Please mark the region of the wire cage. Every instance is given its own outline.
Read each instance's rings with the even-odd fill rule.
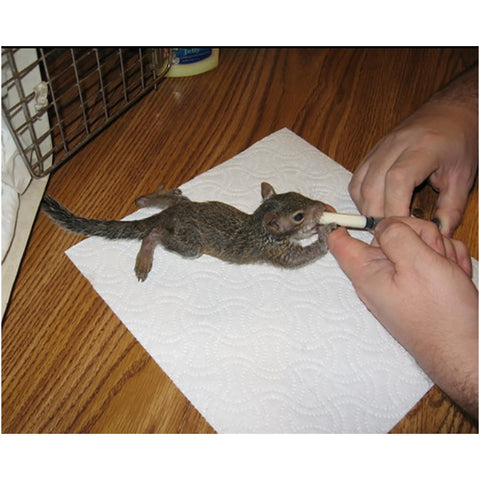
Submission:
[[[2,48],[2,121],[10,131],[20,154],[33,177],[38,178],[43,177],[62,165],[98,134],[118,118],[137,101],[154,88],[165,75],[172,64],[173,52],[167,48]]]

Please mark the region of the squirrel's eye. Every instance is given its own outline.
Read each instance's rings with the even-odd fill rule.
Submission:
[[[296,222],[300,222],[302,221],[304,217],[303,213],[300,212],[296,214],[295,215],[293,218]]]

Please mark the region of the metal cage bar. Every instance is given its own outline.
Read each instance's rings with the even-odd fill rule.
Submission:
[[[49,174],[68,160],[103,130],[121,116],[130,107],[158,85],[172,64],[173,54],[171,49],[163,48],[44,48],[32,49],[2,48],[2,116],[13,136],[20,153],[32,176],[39,178]],[[39,94],[40,90],[44,92],[44,97]]]

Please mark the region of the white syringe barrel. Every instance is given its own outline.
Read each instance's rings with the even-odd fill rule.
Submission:
[[[334,223],[340,226],[348,228],[366,229],[371,229],[375,227],[379,220],[374,218],[361,215],[347,214],[336,213],[327,211],[324,211],[320,217],[319,222],[323,225]]]

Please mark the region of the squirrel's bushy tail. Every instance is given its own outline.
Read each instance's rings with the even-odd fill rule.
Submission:
[[[71,212],[65,207],[52,197],[45,195],[41,204],[42,208],[57,224],[65,229],[78,234],[89,236],[97,236],[112,239],[142,239],[148,234],[151,228],[149,218],[141,220],[129,221],[103,220],[85,218],[77,216]]]

